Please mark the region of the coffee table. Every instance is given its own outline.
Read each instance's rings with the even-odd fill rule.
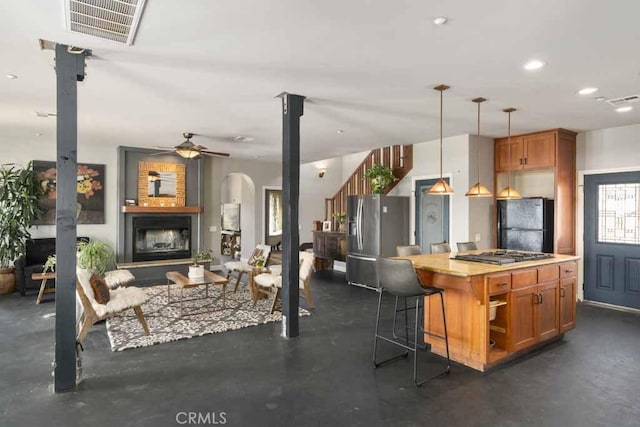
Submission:
[[[205,298],[208,298],[209,285],[221,285],[222,287],[223,309],[226,309],[226,287],[228,283],[227,279],[210,271],[205,270],[203,279],[191,279],[175,271],[166,272],[167,282],[167,298],[168,304],[171,304],[171,296],[170,291],[172,282],[180,287],[180,317],[183,317],[183,303],[194,299],[186,300],[184,298],[184,289],[195,288],[204,285],[205,287]]]
[[[33,273],[31,277],[33,281],[34,280],[42,280],[39,292],[37,297],[36,304],[40,304],[43,294],[48,293],[55,293],[55,287],[46,289],[46,284],[49,279],[55,279],[56,276],[54,272],[48,272],[46,273]]]

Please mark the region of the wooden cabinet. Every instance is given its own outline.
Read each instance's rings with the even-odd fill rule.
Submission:
[[[537,341],[544,341],[553,337],[559,334],[559,315],[558,292],[559,281],[554,281],[537,286],[537,290],[539,299],[535,307],[538,322],[537,327]]]
[[[313,231],[313,248],[316,259],[323,259],[328,260],[330,265],[334,260],[345,261],[347,249],[346,244],[346,233],[336,232]],[[323,268],[325,264],[319,261],[318,261],[316,266],[317,270]]]
[[[563,333],[571,329],[575,326],[576,312],[576,277],[566,279],[561,279],[559,287],[559,304],[560,308],[559,315],[559,332]]]
[[[512,137],[510,141],[506,138],[496,139],[495,146],[495,158],[496,172],[501,172],[550,168],[555,167],[555,149],[556,135],[553,133],[544,133]]]
[[[510,142],[505,138],[499,138],[494,140],[494,154],[495,164],[494,187],[498,187],[498,174],[504,179],[507,172],[517,173],[521,182],[526,181],[524,175],[529,172],[546,170],[553,172],[553,188],[548,188],[545,193],[550,194],[553,190],[554,208],[554,252],[561,254],[575,254],[575,214],[576,192],[576,133],[563,129],[554,129],[548,131],[512,136]],[[524,197],[533,197],[540,196],[539,189],[529,191],[525,188],[518,188],[516,183],[515,189],[521,192]],[[517,177],[512,177],[511,182],[518,181]],[[502,188],[496,188],[497,194]]]
[[[511,291],[512,316],[511,323],[512,327],[510,351],[519,351],[538,342],[547,340],[559,334],[558,280],[534,286]]]

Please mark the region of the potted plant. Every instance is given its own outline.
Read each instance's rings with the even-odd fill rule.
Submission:
[[[99,240],[90,240],[92,241],[78,243],[77,262],[79,267],[84,269],[91,270],[103,276],[108,267],[112,266],[115,260],[114,252],[111,246],[106,242]]]
[[[199,264],[213,261],[212,260],[212,251],[209,249],[202,249],[202,248],[195,253],[193,258],[194,264],[189,266],[188,277],[194,279],[200,279],[204,277],[204,265]]]
[[[338,224],[338,231],[342,232],[346,232],[346,212],[337,212],[333,214]]]
[[[373,164],[373,166],[365,172],[364,179],[369,179],[372,193],[383,194],[384,189],[391,184],[398,180],[393,174],[392,168],[385,167],[379,164]]]
[[[54,253],[53,255],[49,255],[46,260],[44,266],[43,264],[43,269],[42,273],[43,275],[49,271],[54,272],[55,272],[56,260],[56,256]]]
[[[25,252],[26,240],[31,237],[29,230],[35,220],[39,218],[42,213],[38,203],[38,197],[42,191],[30,161],[26,168],[15,165],[4,165],[0,167],[0,293],[8,293],[15,290],[15,272],[14,261]]]

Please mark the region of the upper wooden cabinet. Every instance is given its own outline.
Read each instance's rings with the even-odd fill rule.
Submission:
[[[500,138],[495,141],[495,160],[496,172],[502,172],[524,170],[544,169],[556,167],[556,132],[545,132],[543,133],[512,137],[510,141],[506,138]]]
[[[510,141],[506,138],[499,138],[494,140],[495,176],[494,183],[497,183],[497,175],[501,173],[513,172],[524,174],[529,171],[550,170],[554,172],[554,252],[562,254],[575,254],[575,214],[576,192],[576,133],[563,129],[554,129],[546,131],[512,136]],[[537,193],[529,196],[538,196]]]

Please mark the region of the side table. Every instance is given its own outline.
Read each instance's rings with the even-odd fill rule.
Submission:
[[[33,273],[31,278],[34,280],[42,280],[39,292],[37,297],[36,304],[40,304],[43,294],[48,293],[55,293],[55,287],[46,289],[47,280],[51,279],[55,279],[56,276],[54,272],[48,272],[46,273]]]

